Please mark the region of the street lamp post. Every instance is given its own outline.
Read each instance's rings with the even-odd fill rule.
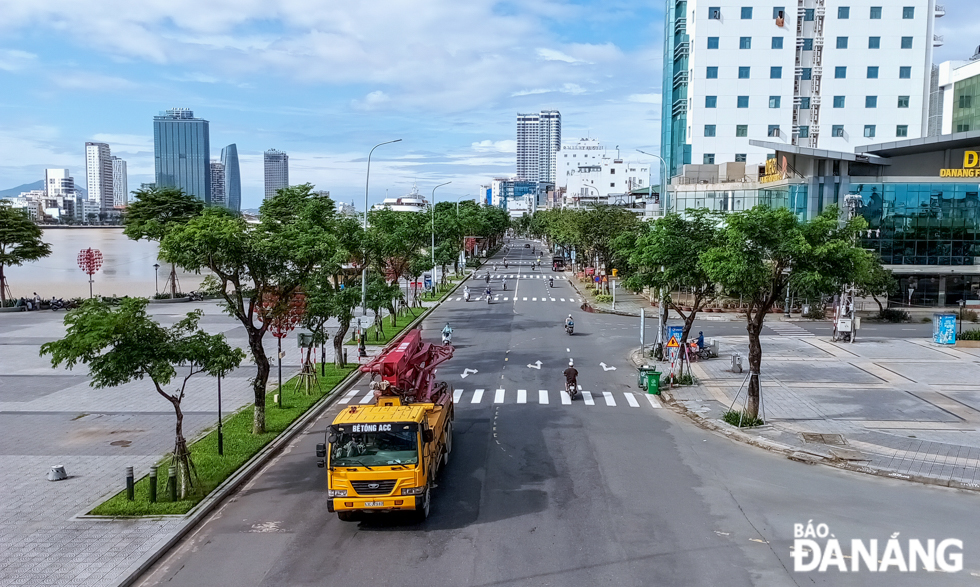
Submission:
[[[383,142],[374,146],[369,153],[367,164],[367,168],[365,194],[365,200],[363,224],[363,229],[366,235],[367,225],[368,199],[370,168],[371,156],[376,148],[383,145],[399,142],[403,139],[397,139],[390,141]],[[366,316],[366,295],[367,287],[366,283],[367,277],[366,251],[364,251],[364,257],[361,262],[365,264],[362,269],[362,316]]]
[[[158,263],[154,263],[153,268],[154,266],[155,272],[155,293],[159,295],[158,280],[158,270],[160,266]]]
[[[435,254],[434,222],[435,216],[434,217],[435,207],[435,192],[437,188],[452,183],[451,181],[436,185],[432,190],[431,213],[432,224],[431,241],[431,245],[432,273],[433,288],[435,288]]]
[[[657,158],[662,167],[661,180],[661,189],[664,195],[661,206],[661,210],[666,210],[666,204],[669,200],[669,182],[667,176],[667,166],[665,161],[661,156],[637,149],[637,151],[643,154]],[[652,182],[648,187],[648,195],[652,196]]]

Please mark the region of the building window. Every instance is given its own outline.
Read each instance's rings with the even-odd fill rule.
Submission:
[[[896,125],[896,137],[908,137],[908,125]]]
[[[740,162],[745,163],[747,160],[747,154],[741,153],[736,153],[735,156],[735,163]]]
[[[831,133],[833,137],[840,137],[840,138],[844,137],[844,129],[843,125],[833,125],[832,128],[832,133]]]
[[[898,108],[909,108],[909,96],[898,96],[898,100],[897,105]]]
[[[815,10],[813,9],[805,9],[804,14],[804,21],[814,21],[815,17]]]
[[[911,79],[911,66],[900,66],[899,77],[901,79]]]
[[[769,108],[780,108],[781,101],[781,97],[777,95],[778,96],[769,96]]]
[[[704,125],[704,137],[716,137],[716,125]]]
[[[705,153],[703,156],[703,163],[706,164],[714,164],[715,160],[715,155],[712,153]]]
[[[799,129],[798,136],[801,138],[808,138],[809,134],[809,126],[800,126]]]
[[[842,79],[846,78],[846,66],[835,66],[835,79]]]
[[[869,37],[869,41],[868,48],[871,49],[880,49],[880,37],[875,36],[873,37]]]
[[[913,37],[901,37],[901,49],[911,49],[913,45]]]
[[[720,20],[721,16],[720,7],[710,7],[708,10],[709,14],[708,18],[712,20]]]
[[[706,79],[718,79],[718,67],[714,66],[709,66],[706,70]]]
[[[805,38],[803,39],[802,50],[805,51],[812,51],[813,49],[813,39],[811,38]]]
[[[610,175],[615,174],[615,168],[610,168]]]
[[[783,37],[772,37],[771,48],[774,49],[782,49],[783,47]]]
[[[865,107],[868,108],[876,108],[877,106],[877,96],[866,96],[866,102]]]
[[[864,138],[873,138],[876,136],[875,125],[864,125]]]
[[[801,68],[801,72],[800,77],[801,80],[811,80],[812,78],[812,68]]]
[[[843,6],[842,6],[838,8],[838,18],[841,19],[849,19],[849,7]]]
[[[738,137],[747,137],[747,131],[748,125],[737,125],[736,128],[736,132],[735,136]]]
[[[845,108],[845,96],[833,96],[833,108]]]
[[[749,108],[749,96],[737,96],[737,108]]]
[[[959,96],[958,107],[961,108],[970,108],[972,104],[972,95],[963,94]]]
[[[867,79],[877,79],[879,76],[879,70],[878,66],[868,66],[867,71]]]
[[[741,10],[741,19],[751,19],[753,10],[752,7],[742,7]]]
[[[914,19],[914,15],[915,7],[903,7],[902,19]]]
[[[779,125],[768,125],[768,130],[767,137],[776,137],[780,136]]]
[[[705,108],[716,108],[717,102],[717,96],[705,96]]]
[[[751,49],[751,37],[740,37],[740,41],[739,46],[740,49]]]
[[[782,67],[771,67],[770,70],[770,78],[773,79],[781,79]]]
[[[719,49],[719,37],[707,37],[707,49]]]
[[[968,124],[958,124],[957,127],[956,132],[968,132],[970,129],[970,125]]]
[[[810,109],[810,97],[801,97],[800,100],[800,109]]]
[[[881,15],[882,9],[881,7],[871,7],[870,10],[870,19],[881,19]]]
[[[750,75],[750,67],[746,66],[740,66],[738,69],[738,79],[749,79]]]
[[[610,185],[611,188],[614,188],[615,187],[615,183],[613,182],[611,182]]]
[[[848,37],[842,37],[838,36],[836,40],[836,49],[848,49]]]
[[[784,7],[774,7],[773,10],[773,19],[782,18],[784,17],[785,11]]]

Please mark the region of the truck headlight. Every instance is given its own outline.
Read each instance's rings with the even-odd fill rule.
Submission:
[[[425,485],[420,487],[404,488],[401,491],[401,495],[421,495],[426,489]]]
[[[333,490],[335,489],[328,489],[328,497],[347,497],[347,490],[345,489]]]

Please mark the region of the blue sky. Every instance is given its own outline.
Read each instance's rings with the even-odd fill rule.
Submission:
[[[170,107],[188,107],[210,122],[213,158],[226,143],[237,142],[242,166],[244,208],[258,206],[262,191],[261,151],[273,147],[290,153],[290,183],[311,182],[343,201],[363,202],[365,155],[378,142],[402,137],[403,142],[378,149],[372,161],[371,201],[407,191],[415,181],[426,194],[437,183],[453,181],[439,191],[439,199],[465,196],[492,177],[514,173],[515,113],[551,108],[562,110],[564,139],[590,135],[630,156],[636,148],[655,148],[659,140],[660,75],[662,48],[662,2],[603,1],[385,0],[342,2],[295,0],[0,0],[0,189],[41,179],[45,167],[69,167],[79,184],[84,182],[83,147],[85,140],[108,141],[114,154],[129,161],[130,189],[152,179],[152,115]],[[936,23],[947,44],[936,52],[936,61],[969,57],[980,40],[980,2],[945,0],[947,15]]]

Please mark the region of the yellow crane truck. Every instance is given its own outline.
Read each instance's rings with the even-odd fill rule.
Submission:
[[[344,521],[353,521],[365,514],[405,511],[415,512],[420,519],[428,518],[436,475],[448,462],[452,447],[454,405],[447,384],[434,381],[434,367],[451,358],[454,348],[448,345],[440,346],[422,342],[420,330],[411,330],[394,347],[361,367],[360,371],[372,374],[371,391],[375,397],[374,403],[353,405],[343,409],[325,431],[325,442],[317,445],[318,466],[327,468],[328,509]]]

